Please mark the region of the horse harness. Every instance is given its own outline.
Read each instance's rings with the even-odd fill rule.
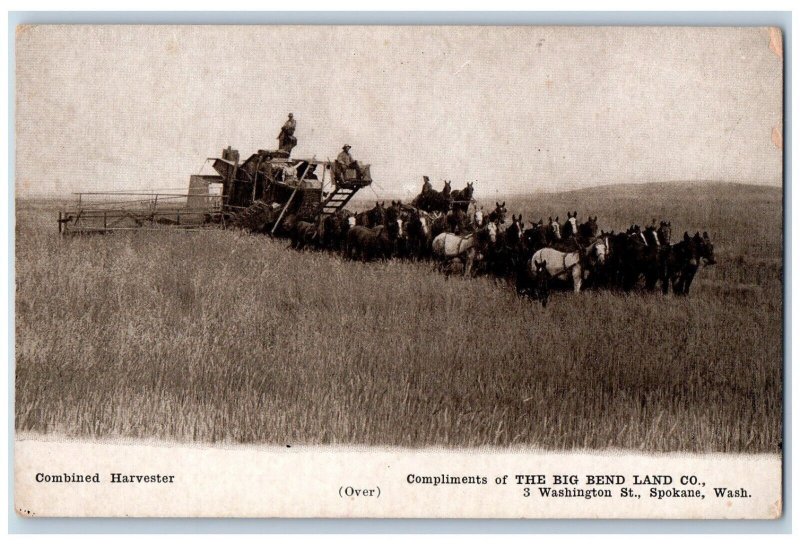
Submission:
[[[585,269],[588,269],[587,255],[587,251],[595,245],[597,244],[597,240],[593,241],[590,245],[585,248],[584,249],[573,234],[573,239],[575,242],[578,249],[577,252],[564,252],[562,267],[564,269],[553,277],[557,278],[563,275],[566,276],[575,266],[580,265]],[[578,260],[570,266],[567,266],[567,257],[573,253],[578,253]],[[608,244],[604,240],[604,244],[608,249]]]
[[[459,241],[457,247],[456,256],[460,256],[461,254],[461,245],[465,240],[470,239],[474,236],[475,236],[475,233],[471,233],[471,234],[464,237],[459,237]]]

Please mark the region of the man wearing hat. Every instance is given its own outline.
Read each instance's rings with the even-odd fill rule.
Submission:
[[[362,175],[361,170],[359,165],[352,157],[349,152],[351,146],[347,144],[343,146],[342,150],[338,155],[336,161],[337,170],[338,172],[340,181],[346,181],[346,169],[351,168],[356,169],[359,179]]]
[[[297,140],[294,134],[296,127],[296,122],[293,117],[293,113],[289,113],[287,120],[281,129],[278,137],[279,143],[279,150],[284,151],[290,154],[292,149],[297,145]]]
[[[428,176],[423,176],[423,182],[422,193],[425,194],[429,192],[433,189],[432,185]]]

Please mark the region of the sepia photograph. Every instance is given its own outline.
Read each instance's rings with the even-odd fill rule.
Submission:
[[[15,37],[14,423],[16,512],[23,516],[162,516],[632,518],[776,518],[782,515],[784,330],[783,34],[774,27],[509,26],[19,25]]]

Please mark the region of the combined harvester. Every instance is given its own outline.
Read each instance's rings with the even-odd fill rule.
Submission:
[[[208,159],[216,173],[191,175],[188,192],[144,191],[79,192],[74,205],[59,211],[58,224],[60,233],[101,233],[124,230],[159,229],[166,227],[195,230],[217,225],[241,227],[253,231],[274,233],[288,217],[318,222],[344,207],[358,190],[372,183],[369,165],[361,165],[360,170],[339,167],[335,162],[292,158],[289,152],[281,150],[259,150],[244,161],[240,161],[239,151],[228,146],[219,157]]]

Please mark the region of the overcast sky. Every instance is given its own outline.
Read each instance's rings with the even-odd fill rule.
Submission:
[[[223,146],[232,145],[245,157],[258,149],[272,149],[288,111],[297,119],[298,157],[334,158],[343,144],[350,143],[355,158],[371,164],[378,194],[417,193],[423,175],[429,175],[438,189],[445,178],[453,180],[454,189],[476,180],[476,195],[576,188],[612,183],[681,180],[712,180],[777,185],[781,184],[782,62],[778,37],[768,29],[545,27],[395,27],[37,26],[20,29],[17,34],[16,185],[18,196],[61,195],[80,190],[185,188],[206,157],[219,155]]]

